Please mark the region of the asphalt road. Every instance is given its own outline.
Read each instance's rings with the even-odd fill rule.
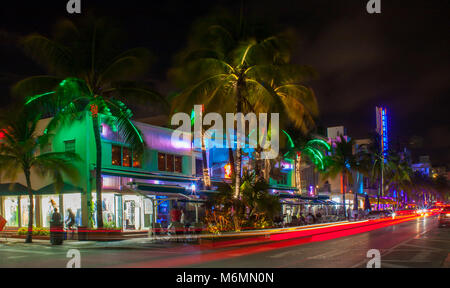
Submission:
[[[450,253],[450,228],[438,228],[436,217],[422,218],[354,235],[323,241],[314,238],[302,239],[294,239],[278,242],[239,247],[234,247],[214,249],[178,243],[150,244],[140,245],[133,249],[122,249],[100,248],[91,249],[79,247],[81,267],[194,267],[237,268],[241,267],[268,268],[295,267],[366,267],[368,261],[367,252],[372,249],[379,249],[381,256],[381,268],[412,267],[449,267]],[[47,267],[64,268],[70,260],[66,253],[74,246],[54,246],[39,244],[0,244],[0,267]]]

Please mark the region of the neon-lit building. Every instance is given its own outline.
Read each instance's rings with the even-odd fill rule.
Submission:
[[[157,224],[166,227],[170,222],[170,212],[174,204],[184,209],[186,222],[197,223],[204,214],[203,203],[206,198],[215,193],[211,190],[205,191],[202,186],[202,158],[201,149],[192,149],[192,143],[184,140],[172,141],[171,137],[173,130],[139,122],[133,122],[141,131],[147,146],[141,159],[136,156],[130,146],[123,141],[116,128],[105,124],[106,120],[100,125],[102,152],[102,205],[104,227],[116,227],[125,230],[146,230]],[[42,153],[68,151],[76,152],[82,160],[75,164],[80,174],[80,180],[75,184],[67,180],[60,194],[56,194],[54,186],[48,178],[42,178],[34,173],[31,177],[34,192],[35,226],[48,228],[53,208],[57,206],[64,219],[69,208],[75,213],[77,226],[90,226],[88,214],[90,210],[95,227],[96,225],[96,200],[95,177],[96,153],[91,114],[87,112],[80,116],[78,120],[59,128],[56,132],[51,144]],[[14,183],[0,182],[0,214],[6,218],[8,227],[25,227],[28,223],[28,200],[25,177],[21,175]],[[228,164],[228,149],[208,149],[207,157],[213,188],[217,182],[228,181],[224,167]],[[289,198],[297,191],[293,184],[293,162],[286,159],[282,164],[282,176],[280,180],[270,179],[270,192]],[[41,119],[38,124],[37,134],[43,134],[50,119]],[[247,155],[243,160],[244,166],[248,166],[249,159]]]
[[[193,201],[201,197],[194,194],[199,182],[196,166],[201,158],[200,152],[191,149],[191,142],[171,141],[172,130],[143,123],[135,122],[136,126],[141,130],[147,145],[142,159],[137,158],[133,151],[121,138],[116,128],[101,123],[102,167],[102,201],[103,219],[105,227],[118,227],[124,230],[141,230],[150,228],[154,214],[157,222],[162,223],[169,221],[169,213],[175,200],[186,212],[185,217],[191,217],[190,221],[194,222],[196,216]],[[75,164],[80,174],[78,183],[66,182],[60,194],[55,194],[55,188],[49,179],[43,178],[33,173],[31,177],[36,212],[34,222],[38,227],[48,227],[53,207],[57,207],[63,217],[67,216],[67,209],[71,209],[76,216],[76,226],[88,226],[88,210],[92,211],[94,226],[96,225],[96,197],[95,180],[96,150],[90,114],[85,112],[78,120],[59,128],[48,148],[40,153],[68,151],[76,152],[83,160]],[[28,200],[25,177],[21,174],[15,183],[0,182],[0,213],[6,217],[8,227],[22,227],[28,224]],[[42,134],[50,119],[41,119],[38,124],[38,133]]]

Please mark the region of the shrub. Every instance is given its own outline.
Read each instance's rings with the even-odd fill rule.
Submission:
[[[48,229],[41,227],[37,227],[33,226],[32,235],[35,236],[49,236],[50,233]],[[22,227],[18,229],[18,235],[22,236],[27,235],[28,229],[28,227]]]

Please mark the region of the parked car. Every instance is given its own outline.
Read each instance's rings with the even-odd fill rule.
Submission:
[[[439,215],[438,219],[439,221],[439,227],[443,227],[449,225],[450,223],[450,207],[448,206],[444,208],[443,208]]]

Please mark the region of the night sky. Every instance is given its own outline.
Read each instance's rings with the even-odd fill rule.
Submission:
[[[418,1],[382,0],[382,14],[368,14],[365,9],[367,0],[286,0],[260,1],[245,1],[245,11],[248,21],[262,19],[280,30],[290,25],[296,30],[299,40],[295,49],[294,62],[314,67],[320,73],[320,79],[312,83],[319,101],[321,116],[319,127],[344,125],[349,135],[355,138],[365,138],[375,126],[375,105],[385,105],[390,111],[391,140],[411,147],[415,159],[421,155],[430,155],[434,165],[448,165],[450,161],[450,131],[448,98],[450,94],[450,0],[426,0]],[[108,16],[121,22],[130,36],[125,46],[131,47],[142,46],[148,47],[158,58],[148,78],[154,82],[162,93],[167,94],[173,89],[166,79],[166,73],[172,62],[173,55],[185,46],[189,28],[193,21],[207,14],[216,7],[226,7],[239,14],[240,1],[200,1],[196,0],[174,1],[104,1],[82,0],[82,13],[93,8],[97,16]],[[53,24],[62,17],[75,18],[80,17],[67,14],[65,7],[67,0],[55,1],[3,1],[0,5],[0,31],[6,31],[11,35],[24,35],[34,32],[49,35]],[[9,87],[21,78],[44,73],[29,60],[11,43],[0,34],[0,88],[1,106],[10,102]],[[148,116],[146,111],[138,111],[138,116]]]

